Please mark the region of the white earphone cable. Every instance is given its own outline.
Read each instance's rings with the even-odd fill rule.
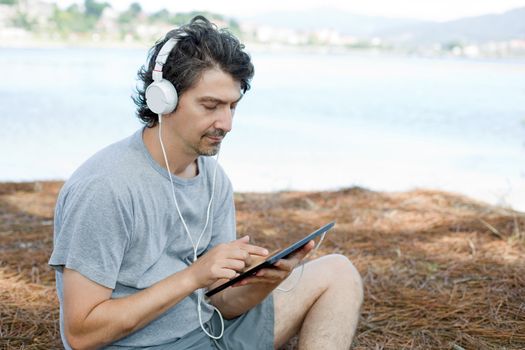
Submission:
[[[212,178],[212,191],[209,203],[208,204],[206,214],[206,219],[204,227],[195,245],[187,225],[181,213],[175,193],[175,188],[164,145],[162,139],[162,114],[158,114],[159,120],[159,130],[158,135],[163,155],[168,173],[171,186],[172,195],[176,208],[177,212],[193,248],[193,257],[192,264],[197,260],[197,255],[198,247],[208,225],[215,189],[215,185],[216,175],[220,151],[218,152]],[[219,339],[223,336],[224,330],[224,321],[221,313],[216,307],[210,304],[210,305],[219,315],[221,323],[221,330],[219,336],[214,336],[205,329],[202,319],[202,309],[201,307],[203,290],[197,290],[197,296],[198,300],[197,305],[197,309],[200,325],[202,329],[210,338]]]
[[[212,178],[212,193],[207,207],[205,224],[203,229],[199,236],[196,245],[194,242],[187,225],[183,217],[179,207],[175,192],[175,188],[165,148],[162,139],[162,114],[159,114],[159,130],[158,135],[170,182],[172,195],[179,218],[180,218],[186,233],[192,245],[193,251],[193,262],[197,261],[197,255],[198,247],[208,225],[215,189],[217,167],[220,153],[220,149],[217,155],[216,162]],[[203,300],[202,295],[203,295],[202,290],[197,290],[197,296],[198,300],[197,305],[197,309],[199,321],[202,330],[211,338],[216,340],[222,338],[224,331],[224,320],[222,315],[218,309],[213,305],[209,304],[218,314],[221,322],[221,330],[218,336],[213,335],[205,329],[202,319],[202,309],[201,304]],[[302,278],[304,270],[304,263],[301,263],[300,268],[301,268],[299,276],[296,280],[292,287],[286,289],[281,287],[277,287],[276,290],[283,292],[289,292],[296,288]],[[313,251],[316,252],[323,240],[327,232],[325,232],[316,246]]]
[[[294,284],[289,288],[287,288],[277,287],[276,290],[283,292],[289,292],[296,288],[300,281],[303,275],[304,269],[304,263],[303,261],[300,265],[301,270],[299,276],[296,280]],[[314,254],[317,251],[321,244],[326,234],[326,233],[327,232],[323,233],[319,241],[313,250]]]

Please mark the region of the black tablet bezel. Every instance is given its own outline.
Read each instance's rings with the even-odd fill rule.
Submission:
[[[258,271],[266,267],[270,267],[276,263],[279,260],[287,257],[302,247],[309,242],[309,241],[326,232],[330,229],[335,225],[335,220],[325,225],[284,249],[276,253],[269,257],[264,261],[256,265],[238,276],[211,290],[205,293],[206,297],[210,297],[217,293],[238,282],[242,280],[247,277],[254,275]]]

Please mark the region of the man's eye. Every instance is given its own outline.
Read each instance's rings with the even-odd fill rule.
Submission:
[[[204,105],[205,109],[209,110],[212,111],[210,110],[215,110],[217,107],[217,105]]]

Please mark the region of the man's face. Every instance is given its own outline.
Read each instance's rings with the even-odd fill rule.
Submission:
[[[186,152],[193,155],[200,155],[211,156],[218,153],[222,139],[232,128],[232,120],[236,106],[242,96],[240,92],[240,82],[236,81],[228,74],[218,69],[210,69],[203,72],[202,76],[193,87],[187,90],[180,98],[175,112],[168,118],[173,126],[172,130],[176,137],[181,141]]]

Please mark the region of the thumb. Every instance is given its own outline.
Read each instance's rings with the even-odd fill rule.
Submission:
[[[236,242],[247,243],[248,243],[250,239],[249,235],[246,235],[236,240]]]
[[[310,251],[312,251],[315,246],[315,242],[312,240],[310,240],[307,244],[293,254],[292,257],[298,259],[299,261],[306,257]]]

